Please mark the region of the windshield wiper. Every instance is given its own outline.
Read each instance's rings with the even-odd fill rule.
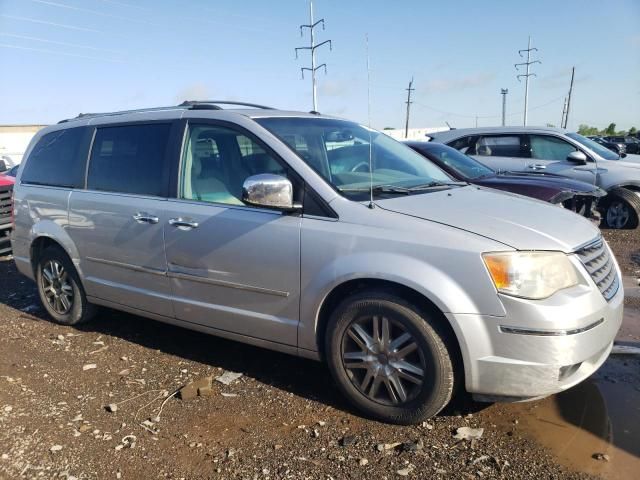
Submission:
[[[400,193],[407,194],[411,193],[412,189],[405,187],[390,185],[375,185],[371,188],[362,188],[344,189],[340,189],[344,192],[366,192],[373,191],[373,193]]]
[[[424,184],[415,186],[408,189],[410,192],[421,191],[436,188],[455,186],[465,186],[469,185],[469,182],[444,182],[434,181]]]

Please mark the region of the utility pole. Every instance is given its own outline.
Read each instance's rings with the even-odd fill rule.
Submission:
[[[316,71],[323,67],[326,75],[327,70],[325,62],[316,66],[316,61],[315,50],[328,43],[330,50],[332,49],[332,45],[331,40],[326,40],[318,44],[315,43],[315,28],[321,25],[323,30],[325,29],[325,23],[323,18],[315,22],[314,23],[313,0],[310,0],[310,24],[300,25],[300,30],[301,38],[303,35],[303,29],[308,27],[310,34],[310,46],[306,47],[301,47],[295,48],[296,58],[297,59],[299,50],[309,50],[311,55],[311,67],[302,67],[301,69],[302,79],[304,79],[304,71],[306,70],[311,72],[312,84],[313,111],[318,111],[317,98],[317,92]]]
[[[560,128],[564,128],[566,115],[567,113],[567,97],[564,98],[563,106],[562,117],[561,116]]]
[[[502,126],[506,126],[506,97],[508,93],[508,89],[501,89],[502,101]]]
[[[562,128],[567,128],[571,99],[574,80],[575,68],[576,67],[572,67],[572,73],[571,78],[570,87],[566,103],[566,112],[564,118],[564,125],[561,125]]]
[[[411,99],[411,93],[415,90],[412,86],[413,82],[413,76],[412,78],[407,89],[406,89],[408,93],[407,95],[406,108],[406,113],[405,134],[405,138],[408,138],[409,119],[410,113],[410,106],[412,102]]]
[[[478,115],[476,115],[475,118],[475,126],[477,129],[478,125]]]
[[[526,67],[526,74],[518,74],[517,78],[519,82],[522,76],[525,78],[525,86],[524,109],[524,118],[523,123],[525,127],[527,125],[528,103],[529,81],[529,77],[537,75],[530,72],[530,66],[536,63],[540,64],[541,62],[537,60],[531,61],[531,52],[539,50],[536,48],[531,48],[531,36],[529,36],[528,41],[528,48],[517,51],[521,57],[523,57],[522,52],[527,52],[527,61],[522,63],[515,64],[516,71],[521,65]]]

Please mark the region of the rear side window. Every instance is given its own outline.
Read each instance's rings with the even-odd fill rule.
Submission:
[[[92,149],[87,180],[87,189],[112,192],[167,197],[169,174],[167,148],[171,124],[144,124],[97,128]]]
[[[472,148],[475,151],[466,153],[482,156],[513,157],[530,157],[526,153],[526,149],[521,146],[521,137],[518,135],[501,135],[499,136],[484,136],[480,137]]]
[[[45,134],[37,143],[28,158],[20,182],[27,184],[74,188],[83,188],[87,143],[85,139],[86,128],[82,127],[61,130]]]

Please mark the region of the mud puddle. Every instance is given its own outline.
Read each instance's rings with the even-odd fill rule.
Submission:
[[[600,476],[606,480],[637,479],[640,471],[640,357],[636,355],[616,355],[611,357],[595,375],[581,384],[565,392],[540,401],[528,403],[493,406],[485,412],[492,416],[494,422],[532,438],[545,447],[562,463],[570,469]]]

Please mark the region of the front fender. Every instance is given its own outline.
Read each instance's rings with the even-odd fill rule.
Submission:
[[[317,347],[317,331],[321,307],[331,292],[337,287],[351,280],[362,279],[374,279],[395,283],[412,289],[425,297],[444,313],[465,313],[488,311],[496,315],[505,315],[504,310],[488,277],[486,284],[478,287],[475,292],[476,301],[469,293],[469,289],[464,287],[445,271],[431,264],[400,253],[381,253],[372,257],[371,252],[352,254],[346,257],[337,257],[325,265],[302,286],[301,314],[300,318],[298,342],[300,348],[315,351]],[[457,326],[451,325],[456,333],[460,331]],[[478,291],[486,289],[483,295],[478,295]],[[312,296],[307,292],[318,292]]]

